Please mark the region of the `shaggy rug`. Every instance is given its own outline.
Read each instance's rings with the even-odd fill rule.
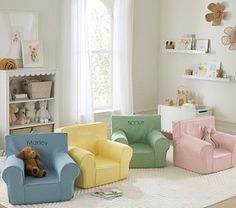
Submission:
[[[50,203],[44,204],[16,206],[16,207],[31,208],[37,207],[42,208],[50,207],[55,208],[63,208],[67,207],[74,208],[123,208],[174,208],[202,208],[216,203],[222,201],[231,197],[236,196],[236,168],[209,175],[201,175],[172,166],[172,149],[168,153],[168,164],[166,168],[158,169],[131,169],[128,179],[104,186],[102,187],[116,187],[123,191],[123,196],[112,200],[107,200],[90,195],[96,189],[90,189],[86,190],[76,189],[74,198],[70,201],[57,203]],[[8,203],[6,187],[1,177],[0,179],[0,204],[1,204],[7,207],[14,207]],[[4,162],[4,158],[1,158],[0,163],[0,169],[2,169]]]

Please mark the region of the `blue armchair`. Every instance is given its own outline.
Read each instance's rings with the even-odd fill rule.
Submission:
[[[50,202],[70,200],[73,196],[74,192],[74,183],[75,179],[79,174],[79,168],[71,158],[67,155],[67,135],[64,133],[44,133],[42,134],[34,134],[14,135],[6,136],[5,141],[5,145],[7,158],[6,161],[2,176],[7,185],[9,202],[13,204],[26,204]],[[23,160],[16,158],[14,155],[26,146],[31,146],[39,151],[41,156],[40,158],[44,165],[45,170],[47,171],[47,175],[42,178],[37,178],[25,175],[24,165]]]

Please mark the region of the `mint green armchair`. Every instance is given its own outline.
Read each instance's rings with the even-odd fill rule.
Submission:
[[[160,131],[161,129],[161,117],[158,115],[134,115],[130,116],[112,116],[112,140],[118,142],[129,145],[133,150],[133,155],[130,164],[130,168],[144,168],[165,167],[166,163],[166,155],[170,145],[168,139],[166,139]]]

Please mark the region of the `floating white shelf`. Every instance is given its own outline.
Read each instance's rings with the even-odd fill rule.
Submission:
[[[209,52],[205,51],[193,50],[185,50],[171,49],[164,49],[165,52],[174,53],[178,53],[193,54],[206,54]]]
[[[10,126],[9,129],[12,130],[18,129],[31,127],[42,126],[54,124],[54,123],[55,122],[51,121],[47,123],[33,123],[21,125],[18,125]]]
[[[233,82],[234,80],[230,78],[218,78],[204,77],[189,75],[183,75],[183,78],[188,79],[204,80],[210,81],[223,82]]]
[[[24,103],[32,102],[43,101],[47,100],[46,101],[54,100],[56,98],[52,97],[50,98],[46,98],[32,99],[26,99],[20,100],[10,101],[9,104],[13,104]]]

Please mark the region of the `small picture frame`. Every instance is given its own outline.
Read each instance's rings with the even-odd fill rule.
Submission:
[[[196,39],[195,48],[195,50],[199,51],[203,51],[208,52],[209,50],[209,40],[207,39]]]
[[[209,77],[216,78],[217,76],[217,70],[221,69],[221,63],[220,61],[218,62],[208,62],[207,65],[207,76]]]
[[[191,50],[192,48],[192,44],[193,38],[191,37],[186,37],[179,39],[176,43],[175,49],[182,50]]]
[[[25,67],[43,67],[43,52],[42,41],[36,40],[30,40],[28,41],[22,41],[22,47],[23,65]]]

